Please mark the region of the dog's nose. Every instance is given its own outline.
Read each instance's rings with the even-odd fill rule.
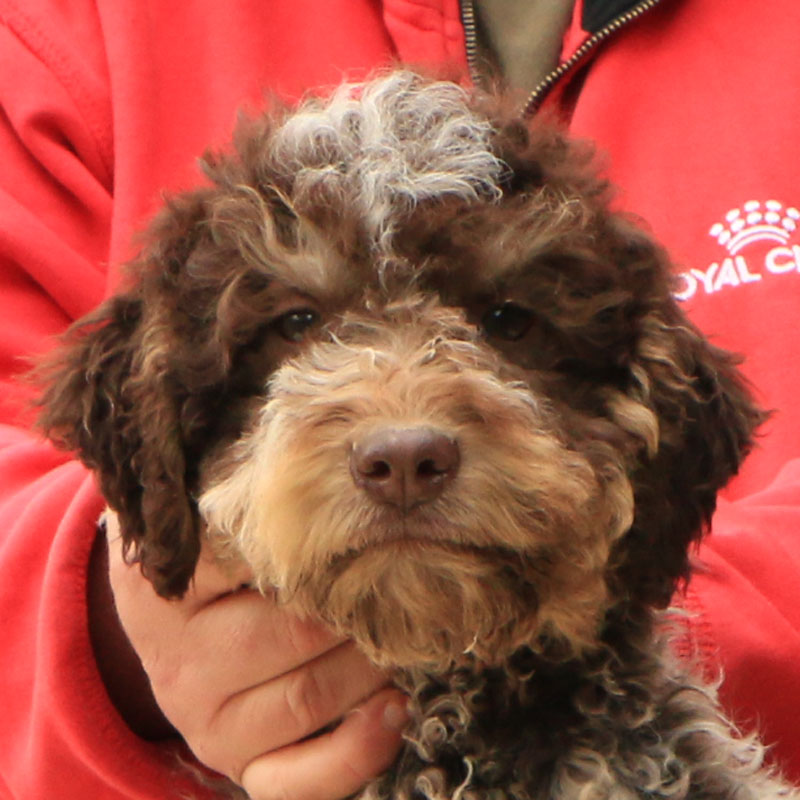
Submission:
[[[460,461],[460,450],[456,440],[437,430],[427,427],[378,429],[355,444],[351,452],[350,467],[354,482],[378,501],[407,510],[435,499],[441,494],[445,486],[457,473]]]

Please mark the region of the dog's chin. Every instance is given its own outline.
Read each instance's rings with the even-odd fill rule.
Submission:
[[[393,538],[335,558],[327,571],[307,576],[298,583],[290,601],[303,612],[320,617],[342,635],[354,639],[372,661],[382,667],[443,672],[463,664],[479,667],[501,665],[523,644],[539,651],[548,640],[560,639],[569,651],[585,647],[594,627],[584,616],[566,632],[558,629],[552,614],[542,613],[542,601],[535,574],[545,567],[510,551],[407,538]]]

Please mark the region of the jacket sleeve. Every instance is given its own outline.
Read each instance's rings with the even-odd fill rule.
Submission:
[[[2,632],[0,667],[0,798],[89,797],[104,799],[162,796],[177,767],[173,755],[134,737],[108,700],[96,666],[88,634],[86,584],[89,555],[103,502],[89,473],[68,455],[55,450],[32,430],[32,388],[19,378],[67,325],[99,302],[104,295],[112,202],[111,115],[100,32],[92,23],[92,3],[53,4],[65,15],[47,29],[67,32],[53,38],[24,14],[24,4],[3,0],[0,4],[0,315],[0,575],[0,616]]]
[[[720,696],[725,709],[744,732],[756,730],[770,747],[769,757],[791,781],[800,781],[800,729],[796,723],[800,697],[797,665],[800,660],[800,594],[798,580],[800,573],[800,458],[787,463],[773,482],[763,490],[734,502],[721,499],[709,534],[697,553],[694,573],[686,591],[677,604],[687,611],[685,638],[679,639],[679,653],[701,663],[709,679],[720,681]]]

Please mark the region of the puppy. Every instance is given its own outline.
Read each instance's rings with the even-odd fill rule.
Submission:
[[[50,368],[41,421],[46,433],[96,471],[105,497],[121,518],[126,545],[160,594],[178,596],[188,587],[204,536],[220,556],[245,559],[264,590],[356,641],[376,664],[394,669],[416,708],[404,752],[392,770],[363,791],[368,798],[743,798],[790,796],[790,790],[760,767],[763,750],[755,741],[738,739],[709,691],[674,665],[659,642],[659,613],[689,571],[688,552],[714,511],[716,493],[737,470],[761,418],[730,356],[708,344],[672,299],[668,256],[634,222],[609,209],[608,194],[585,149],[545,126],[521,121],[498,101],[400,71],[241,126],[231,153],[205,157],[208,185],[169,201],[130,272],[129,287],[78,325]]]

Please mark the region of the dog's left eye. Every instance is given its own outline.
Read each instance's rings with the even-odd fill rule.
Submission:
[[[528,331],[534,322],[534,313],[528,309],[511,302],[506,302],[500,305],[491,308],[482,316],[482,326],[487,335],[510,341],[520,340]]]
[[[319,313],[310,309],[299,309],[290,311],[282,315],[275,320],[275,325],[277,330],[283,338],[288,341],[298,343],[302,341],[305,337],[310,328],[314,327],[319,321]]]

